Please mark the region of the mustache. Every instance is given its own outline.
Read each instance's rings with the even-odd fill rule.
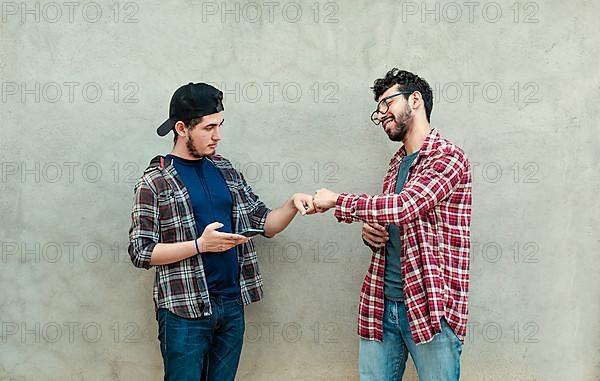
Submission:
[[[396,118],[393,115],[389,117],[383,119],[381,124],[384,129],[385,129],[385,126],[389,120],[397,122]]]

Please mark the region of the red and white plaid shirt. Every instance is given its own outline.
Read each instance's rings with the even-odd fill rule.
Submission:
[[[405,147],[401,147],[391,160],[383,185],[383,195],[377,196],[342,194],[338,197],[334,214],[338,221],[348,223],[359,221],[384,225],[394,224],[399,226],[402,240],[401,259],[401,271],[404,281],[404,296],[411,333],[416,344],[428,343],[441,329],[440,321],[443,317],[459,338],[464,342],[468,315],[468,303],[471,206],[472,202],[472,183],[469,163],[465,154],[459,147],[442,138],[436,129],[431,129],[409,171],[408,179],[400,193],[394,194],[399,166],[406,153]],[[362,287],[359,306],[358,333],[363,339],[383,341],[385,247],[373,250],[371,263]]]

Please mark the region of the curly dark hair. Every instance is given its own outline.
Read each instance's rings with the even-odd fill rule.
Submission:
[[[433,106],[433,95],[431,87],[426,80],[413,73],[403,70],[397,68],[393,68],[387,72],[384,78],[379,78],[375,80],[372,89],[374,93],[374,98],[376,102],[381,95],[391,87],[395,85],[399,85],[399,91],[419,91],[424,102],[427,120],[430,122],[430,116]],[[407,100],[409,95],[404,95]]]

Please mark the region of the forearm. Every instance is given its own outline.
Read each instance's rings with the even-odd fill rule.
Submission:
[[[150,265],[165,265],[174,263],[190,257],[197,254],[196,246],[193,240],[191,241],[173,243],[158,243],[154,248],[150,260]]]
[[[264,227],[265,232],[265,236],[270,237],[274,236],[285,229],[293,219],[298,211],[294,205],[293,197],[285,202],[281,207],[274,209],[268,214]]]
[[[365,194],[360,195],[346,194],[341,194],[336,203],[335,217],[341,222],[345,222],[349,223],[354,222],[377,223],[381,225],[395,224],[398,225],[406,224],[416,217],[417,208],[406,208],[406,203],[403,197],[399,194],[393,194],[373,196],[369,196]]]

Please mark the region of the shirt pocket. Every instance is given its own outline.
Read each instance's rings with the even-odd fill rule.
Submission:
[[[167,243],[177,242],[177,227],[178,221],[177,216],[176,201],[173,189],[166,189],[161,191],[160,191],[157,197],[161,236],[161,242]]]
[[[172,210],[175,204],[175,197],[174,192],[171,188],[160,191],[157,198],[159,210],[161,218],[167,218],[172,217]]]

